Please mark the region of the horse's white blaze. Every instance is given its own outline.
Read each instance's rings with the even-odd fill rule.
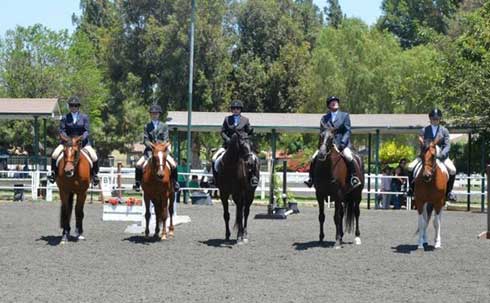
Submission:
[[[435,215],[434,220],[435,238],[435,248],[440,248],[441,246],[441,235],[440,230],[441,224],[442,210],[442,208],[440,213]]]
[[[160,165],[164,167],[165,164],[163,160],[163,152],[161,151],[158,152],[158,156],[160,164]]]

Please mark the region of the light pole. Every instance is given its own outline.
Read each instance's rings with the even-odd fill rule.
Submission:
[[[191,20],[190,31],[190,47],[189,70],[189,75],[188,98],[188,112],[187,135],[187,169],[189,173],[190,171],[192,160],[192,148],[191,135],[192,113],[192,104],[193,82],[193,70],[194,48],[194,38],[195,16],[195,0],[191,0],[192,4]]]

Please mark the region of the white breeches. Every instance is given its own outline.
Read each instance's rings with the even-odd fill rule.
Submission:
[[[96,162],[98,159],[97,155],[95,151],[92,146],[88,145],[87,145],[81,149],[88,154],[92,161],[92,162]],[[58,159],[63,151],[64,150],[64,146],[65,145],[61,144],[59,145],[58,145],[54,151],[53,150],[52,157],[54,159]]]
[[[215,171],[218,171],[218,166],[226,150],[222,147],[216,151],[212,158],[212,160],[214,163],[214,167]]]
[[[456,169],[453,162],[448,158],[447,158],[443,161],[441,161],[445,166],[447,169],[449,174],[451,175],[455,175],[456,173]],[[422,161],[423,160],[419,157],[416,158],[416,159],[411,162],[408,166],[408,168],[409,172],[413,172],[414,168],[419,165]]]

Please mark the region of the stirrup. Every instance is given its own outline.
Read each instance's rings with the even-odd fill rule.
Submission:
[[[309,180],[304,181],[304,184],[311,188],[313,185],[313,180],[311,179],[307,179]]]
[[[452,192],[448,192],[446,196],[446,200],[452,202],[456,202],[456,198],[455,194],[451,191]]]
[[[56,175],[54,171],[52,172],[51,173],[51,174],[47,176],[48,181],[51,183],[55,183],[56,177]]]
[[[92,184],[95,186],[99,185],[100,181],[97,175],[94,175],[92,178]]]
[[[361,185],[360,179],[356,176],[352,176],[350,180],[350,183],[353,188],[356,188]]]
[[[257,187],[259,182],[258,178],[256,176],[252,176],[250,181],[250,185],[253,187]]]

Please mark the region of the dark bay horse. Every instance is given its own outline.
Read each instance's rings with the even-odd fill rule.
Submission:
[[[228,242],[230,238],[229,218],[230,219],[228,200],[230,194],[236,206],[236,220],[234,225],[238,227],[237,240],[237,244],[243,244],[248,242],[247,222],[251,205],[253,201],[256,188],[250,185],[251,172],[249,172],[247,163],[244,159],[248,156],[244,154],[244,150],[242,147],[245,143],[238,133],[234,133],[231,138],[228,147],[219,164],[218,171],[215,176],[216,183],[220,193],[220,198],[222,202],[224,211],[224,218],[226,230],[225,238]],[[260,168],[256,167],[257,171]]]
[[[65,145],[62,158],[58,166],[58,170],[56,182],[59,189],[61,202],[60,225],[63,230],[61,244],[66,243],[70,238],[70,223],[73,206],[74,195],[76,194],[77,198],[75,209],[76,223],[75,239],[80,240],[85,239],[83,235],[83,220],[84,214],[83,210],[90,182],[90,163],[85,154],[81,153],[81,145],[82,137],[68,137],[62,136],[63,141],[65,141]]]
[[[320,148],[318,153],[314,170],[314,183],[319,209],[319,216],[320,228],[319,241],[322,242],[324,238],[324,232],[323,227],[325,219],[324,208],[324,204],[329,196],[335,203],[335,209],[334,220],[336,228],[336,239],[335,248],[341,248],[344,234],[343,223],[344,209],[346,213],[346,230],[351,233],[354,217],[356,222],[355,231],[355,244],[361,244],[359,227],[360,205],[362,197],[362,191],[364,184],[364,177],[361,159],[356,155],[354,155],[356,166],[357,175],[361,182],[361,186],[359,186],[354,189],[349,185],[347,165],[341,154],[333,142],[334,136],[334,130],[328,128],[320,137]]]
[[[436,159],[437,149],[437,145],[441,139],[439,136],[435,141],[424,141],[419,137],[419,142],[421,146],[422,167],[415,178],[414,199],[414,203],[417,209],[419,215],[417,231],[419,235],[418,248],[422,250],[427,242],[427,229],[431,216],[432,210],[435,210],[434,226],[435,232],[435,248],[441,248],[441,237],[440,232],[442,211],[445,201],[447,187],[448,175],[447,171],[445,172],[440,168],[444,165]]]
[[[173,185],[170,179],[170,167],[167,161],[168,148],[170,144],[169,142],[152,144],[152,155],[144,169],[142,184],[146,211],[145,215],[146,223],[145,236],[148,237],[149,233],[149,226],[151,217],[150,204],[152,202],[154,206],[156,221],[154,236],[166,241],[167,237],[166,222],[169,215],[170,223],[168,235],[170,238],[174,238],[173,211],[174,194]],[[160,224],[163,225],[160,236]]]

